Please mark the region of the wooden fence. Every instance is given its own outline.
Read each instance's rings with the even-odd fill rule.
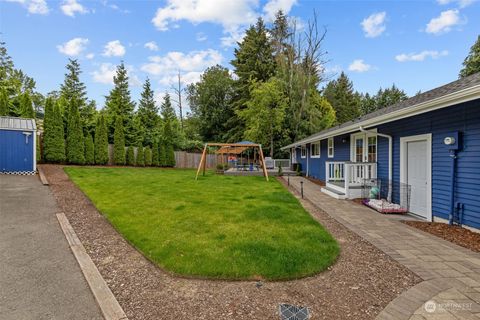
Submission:
[[[183,151],[175,151],[176,168],[198,168],[202,154],[200,153],[191,153]],[[221,155],[209,154],[207,156],[206,168],[216,168],[217,163],[221,163]],[[113,160],[113,144],[109,144],[108,150],[109,158],[109,164],[113,165],[114,161]],[[138,148],[134,147],[135,158],[137,154],[137,149]]]

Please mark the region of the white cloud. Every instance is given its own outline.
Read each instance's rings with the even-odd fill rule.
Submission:
[[[88,44],[89,40],[85,38],[79,38],[79,37],[70,40],[60,45],[57,45],[57,49],[62,53],[68,56],[77,56],[81,54],[86,48],[87,43]]]
[[[350,71],[357,72],[361,72],[359,73],[365,72],[371,70],[372,66],[368,64],[365,63],[363,59],[356,59],[349,65],[348,70]]]
[[[159,49],[159,48],[155,41],[151,41],[146,43],[145,42],[144,47],[152,51],[158,51]]]
[[[234,46],[238,43],[236,42],[241,42],[246,34],[244,30],[236,30],[232,32],[231,32],[220,39],[222,47],[230,47]]]
[[[45,0],[7,0],[5,1],[11,2],[15,2],[20,4],[27,9],[27,11],[31,14],[39,14],[44,15],[49,13],[49,9],[47,4]]]
[[[91,60],[92,59],[93,59],[95,55],[93,54],[95,53],[90,53],[85,56],[86,58]]]
[[[369,38],[373,38],[381,35],[386,29],[385,21],[386,19],[386,12],[378,12],[380,13],[375,13],[364,19],[361,23],[364,33],[365,31],[365,36]]]
[[[445,5],[453,3],[457,3],[460,8],[464,8],[472,4],[478,0],[437,0],[437,3],[441,5]]]
[[[207,68],[214,65],[222,63],[223,57],[218,51],[211,49],[200,51],[194,51],[186,53],[178,52],[170,52],[162,56],[151,56],[148,63],[142,65],[141,70],[157,78],[160,84],[167,86],[176,83],[178,71],[181,73],[181,79],[184,85],[198,81],[203,71]]]
[[[449,32],[453,26],[463,23],[460,18],[458,9],[454,9],[441,12],[440,16],[432,19],[430,21],[427,25],[425,30],[427,33],[438,34]]]
[[[447,56],[449,51],[445,50],[441,51],[440,52],[435,50],[425,50],[419,53],[411,53],[407,54],[403,53],[395,56],[395,59],[400,62],[415,61],[423,61],[427,58],[429,57],[433,59],[436,59],[443,56]]]
[[[208,39],[207,35],[202,32],[198,32],[196,35],[196,40],[200,42],[206,41]]]
[[[71,17],[74,17],[76,13],[84,14],[89,12],[88,11],[83,5],[82,5],[75,0],[65,0],[61,6],[61,9],[64,14]]]
[[[113,85],[113,79],[116,74],[117,67],[110,63],[102,63],[99,67],[99,69],[92,72],[93,82]],[[129,84],[133,86],[140,86],[141,82],[135,72],[136,71],[134,67],[130,65],[126,65],[127,72],[129,79]]]
[[[297,0],[271,0],[267,2],[263,8],[264,16],[265,20],[270,22],[274,21],[275,17],[275,14],[280,10],[282,10],[284,14],[288,14],[293,6],[297,4]]]
[[[124,46],[123,46],[119,40],[114,40],[109,42],[105,45],[103,55],[109,57],[113,56],[120,57],[124,55],[126,51]]]

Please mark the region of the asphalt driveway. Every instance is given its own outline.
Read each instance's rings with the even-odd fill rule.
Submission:
[[[99,308],[69,247],[55,215],[58,211],[55,200],[48,187],[43,186],[37,176],[24,176],[0,175],[0,319],[103,319]]]

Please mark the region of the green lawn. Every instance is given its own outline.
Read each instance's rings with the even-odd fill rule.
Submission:
[[[209,173],[195,182],[195,170],[166,170],[151,168],[93,168],[71,167],[64,169],[70,177],[87,195],[101,212],[106,216],[122,235],[148,257],[162,267],[180,275],[228,279],[253,279],[262,278],[271,280],[290,279],[315,274],[325,269],[335,261],[339,251],[337,244],[330,234],[303,209],[297,200],[276,179],[266,182],[263,177],[230,177]]]

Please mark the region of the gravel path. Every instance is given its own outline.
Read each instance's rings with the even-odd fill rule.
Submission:
[[[421,281],[418,277],[367,242],[306,201],[301,201],[303,205],[337,240],[341,247],[341,253],[336,264],[317,276],[287,282],[266,282],[259,289],[254,281],[218,281],[189,279],[173,276],[154,265],[124,240],[78,188],[68,178],[61,166],[45,165],[43,167],[59,206],[63,210],[92,259],[130,319],[278,319],[278,303],[289,303],[309,307],[312,315],[311,319],[373,319],[394,297]]]

